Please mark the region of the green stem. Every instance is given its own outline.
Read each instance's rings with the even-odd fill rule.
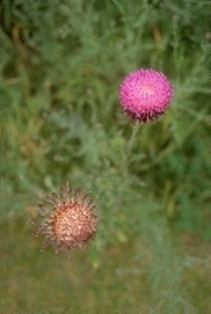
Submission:
[[[137,121],[136,121],[132,128],[132,133],[127,145],[126,149],[126,153],[124,155],[122,162],[122,167],[126,169],[127,169],[130,159],[130,155],[132,152],[134,144],[135,143],[137,134],[140,128],[140,123]]]
[[[135,142],[137,133],[138,133],[140,126],[139,120],[138,122],[137,120],[133,126],[132,133],[127,146],[127,154],[128,156],[131,152],[133,148],[133,146]]]

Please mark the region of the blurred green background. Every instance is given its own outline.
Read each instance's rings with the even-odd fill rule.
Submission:
[[[211,313],[211,258],[210,254],[211,230],[211,157],[210,137],[211,133],[211,27],[211,3],[207,1],[185,0],[144,1],[92,0],[88,1],[76,0],[3,0],[0,5],[0,112],[1,152],[0,173],[1,238],[0,255],[0,313],[118,313],[122,314],[175,313]],[[28,223],[35,213],[35,206],[40,200],[41,192],[57,191],[67,180],[73,188],[81,187],[92,193],[99,217],[98,235],[85,252],[75,251],[69,256],[55,255],[52,248],[40,252],[42,239],[33,239],[34,228]],[[118,89],[122,81],[130,71],[148,67],[163,71],[175,86],[175,98],[169,110],[158,122],[141,125],[132,149],[128,151],[128,144],[132,133],[133,123],[123,114],[118,97]]]

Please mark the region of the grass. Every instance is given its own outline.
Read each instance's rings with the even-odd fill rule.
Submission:
[[[210,41],[209,36],[210,4],[204,0],[197,3],[193,1],[144,1],[140,4],[135,1],[60,1],[4,1],[0,6],[0,54],[0,107],[1,161],[0,166],[1,236],[3,240],[0,251],[1,263],[1,313],[195,313],[207,313],[211,312],[209,299],[211,284],[208,274],[210,270],[210,191],[211,187],[210,136],[211,115],[210,106]],[[39,200],[42,191],[56,190],[67,181],[75,188],[80,186],[91,193],[97,205],[100,219],[98,235],[86,252],[74,252],[69,258],[61,255],[56,257],[50,248],[40,253],[41,241],[30,236],[34,230],[28,223],[34,213],[34,207]],[[141,125],[132,148],[128,151],[133,126],[121,111],[118,96],[118,89],[121,82],[128,73],[142,67],[151,67],[164,72],[172,81],[175,88],[175,97],[170,109],[157,123]]]
[[[144,203],[145,207],[138,205],[142,215],[136,222],[141,231],[138,236],[130,236],[129,240],[122,243],[116,241],[97,253],[95,248],[91,246],[88,251],[76,252],[69,257],[61,255],[56,256],[51,248],[41,252],[41,242],[31,238],[31,226],[25,222],[31,209],[26,210],[24,215],[15,220],[11,219],[5,224],[1,226],[1,237],[2,241],[1,250],[1,309],[2,313],[90,313],[129,313],[149,313],[153,311],[160,313],[201,313],[210,311],[209,294],[210,296],[211,283],[209,278],[210,266],[209,244],[204,243],[196,237],[187,233],[180,235],[174,232],[174,249],[170,246],[169,237],[162,219],[156,219],[156,225],[151,223],[146,226],[146,219],[149,214],[148,209],[153,208],[154,204]],[[137,208],[137,204],[134,204],[133,215]]]

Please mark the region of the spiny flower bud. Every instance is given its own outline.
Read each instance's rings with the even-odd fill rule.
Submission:
[[[69,251],[75,248],[85,248],[88,242],[96,236],[97,218],[94,213],[95,205],[93,205],[92,201],[86,193],[79,189],[74,191],[70,188],[68,182],[66,187],[60,190],[58,194],[53,193],[44,195],[43,202],[37,206],[37,216],[32,223],[39,227],[37,231],[36,230],[35,236],[42,235],[44,236],[43,247],[51,244],[54,248],[56,253],[60,251],[65,252]]]
[[[155,120],[159,116],[164,113],[170,104],[172,100],[174,91],[172,85],[163,73],[156,71],[152,69],[139,69],[141,70],[135,71],[128,75],[120,86],[119,95],[123,109],[128,116],[134,120],[145,123],[146,122]]]

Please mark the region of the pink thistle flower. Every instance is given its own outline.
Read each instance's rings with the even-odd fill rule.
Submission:
[[[156,71],[152,69],[140,69],[129,74],[120,86],[119,95],[123,109],[128,116],[134,120],[145,123],[146,122],[155,120],[159,116],[163,114],[169,106],[172,100],[174,92],[173,88],[171,84],[165,75],[161,72]]]

